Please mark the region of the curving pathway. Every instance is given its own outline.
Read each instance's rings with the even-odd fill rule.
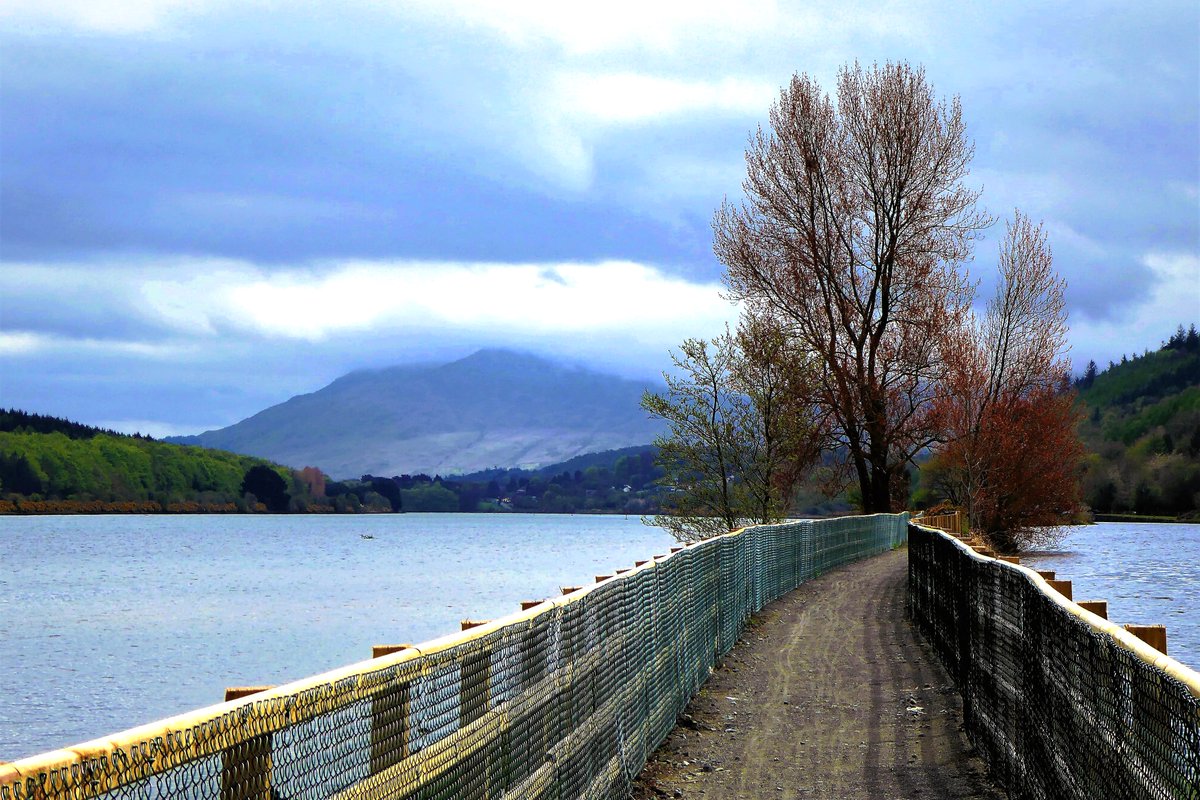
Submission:
[[[915,635],[906,613],[907,551],[899,550],[843,567],[807,583],[762,611],[712,676],[638,779],[632,797],[642,799],[666,797],[760,800],[919,798],[925,800],[1005,797],[989,782],[983,762],[972,754],[961,728],[961,703],[946,673]]]

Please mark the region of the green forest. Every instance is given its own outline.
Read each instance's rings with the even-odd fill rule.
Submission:
[[[307,491],[297,472],[259,459],[221,451],[171,445],[143,436],[129,436],[52,417],[13,410],[0,411],[0,494],[6,511],[255,511],[271,497],[259,498],[245,488],[256,488],[255,480],[268,471],[275,476],[288,494],[303,498]]]
[[[1078,430],[1088,452],[1082,483],[1084,501],[1096,514],[1133,513],[1140,515],[1196,516],[1200,505],[1200,336],[1193,325],[1186,333],[1181,325],[1160,349],[1126,357],[1100,371],[1093,362],[1076,382],[1082,419]]]

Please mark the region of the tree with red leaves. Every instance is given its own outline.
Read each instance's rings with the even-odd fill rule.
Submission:
[[[982,319],[971,316],[944,344],[943,358],[947,368],[935,414],[946,439],[923,472],[950,500],[966,510],[973,529],[983,534],[1002,552],[1014,552],[1055,538],[1060,528],[1080,506],[1079,469],[1084,450],[1076,434],[1077,416],[1068,374],[1064,282],[1053,272],[1051,252],[1042,228],[1018,211],[1000,248],[998,288]]]

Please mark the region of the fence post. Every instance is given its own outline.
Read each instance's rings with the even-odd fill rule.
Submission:
[[[410,730],[409,721],[411,702],[410,684],[405,683],[375,695],[371,699],[371,726],[370,773],[376,774],[394,765],[410,754]],[[413,647],[408,643],[372,646],[372,660]]]
[[[1167,654],[1167,633],[1165,625],[1143,625],[1125,624],[1124,629],[1163,654]]]
[[[492,653],[490,648],[483,647],[481,641],[481,648],[476,652],[465,655],[461,664],[460,695],[460,727],[466,727],[486,713],[491,702],[491,689],[490,670]],[[471,628],[486,624],[487,620],[468,620],[461,621],[461,629],[465,631]]]
[[[271,735],[267,733],[249,737],[222,751],[221,800],[271,800],[271,774],[272,768]],[[226,688],[225,695],[226,702],[243,698],[271,688],[273,686],[244,686]],[[239,721],[239,726],[245,724],[245,719]]]
[[[1072,600],[1072,582],[1069,580],[1046,580],[1049,587],[1059,593],[1068,600]]]
[[[411,706],[411,691],[409,683],[402,683],[371,698],[370,772],[375,775],[398,763],[410,754],[411,736],[409,721]]]

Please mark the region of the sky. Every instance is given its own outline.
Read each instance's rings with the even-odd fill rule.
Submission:
[[[711,217],[724,198],[740,198],[746,141],[792,74],[807,73],[831,90],[840,65],[902,60],[921,65],[939,96],[959,96],[976,153],[968,183],[983,190],[982,204],[1001,221],[1019,208],[1046,225],[1058,270],[1066,280],[1075,367],[1157,347],[1182,323],[1200,322],[1200,6],[1194,3],[717,2],[457,0],[266,2],[254,0],[0,0],[0,404],[158,436],[220,428],[358,368],[450,360],[484,347],[516,348],[634,377],[653,377],[668,365],[668,351],[688,336],[714,336],[738,312],[722,295],[721,266],[711,253]],[[979,246],[970,269],[986,299],[1002,221]]]

